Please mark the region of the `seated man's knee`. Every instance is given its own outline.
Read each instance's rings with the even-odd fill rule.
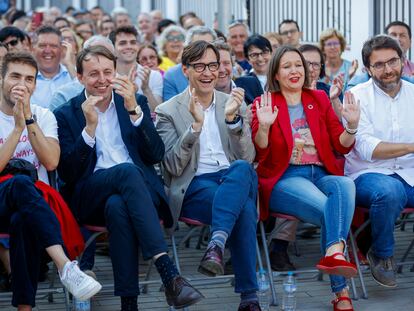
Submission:
[[[143,178],[143,174],[141,169],[137,166],[135,164],[129,163],[121,163],[123,164],[119,164],[114,167],[114,174],[117,180],[123,181],[127,181],[131,179],[138,179]]]
[[[391,216],[393,212],[398,216],[401,211],[406,205],[408,200],[403,184],[398,180],[392,177],[388,177],[383,179],[376,184],[374,192],[372,194],[372,201],[374,207],[382,208],[386,209],[386,213]]]
[[[34,183],[32,179],[29,176],[25,175],[16,175],[11,178],[11,179],[13,190],[27,189],[29,186],[30,188],[34,187]]]
[[[115,194],[110,196],[107,200],[105,204],[105,217],[107,220],[116,221],[117,219],[125,217],[126,213],[126,207],[125,203],[120,195]]]
[[[231,167],[236,170],[242,174],[247,174],[245,175],[251,174],[254,170],[251,163],[248,162],[244,160],[237,160],[233,162],[232,161]]]

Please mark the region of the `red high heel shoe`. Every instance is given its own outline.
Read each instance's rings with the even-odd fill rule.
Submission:
[[[329,274],[338,275],[342,276],[346,278],[351,278],[357,275],[357,270],[355,265],[343,259],[337,259],[336,256],[343,256],[345,254],[337,252],[330,256],[326,256],[320,260],[316,267],[319,270],[324,273]]]
[[[352,302],[350,298],[349,297],[341,296],[342,297],[337,297],[337,298],[331,301],[331,304],[332,302],[334,308],[333,311],[354,311],[352,304]],[[338,309],[337,304],[341,301],[347,301],[351,304],[351,308],[345,309]]]

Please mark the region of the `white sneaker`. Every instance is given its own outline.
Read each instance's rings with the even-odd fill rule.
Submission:
[[[86,300],[90,298],[100,291],[102,287],[100,283],[99,283],[91,277],[87,275],[79,269],[77,261],[73,261],[65,264],[65,265],[60,276],[61,282],[72,295],[79,300]]]

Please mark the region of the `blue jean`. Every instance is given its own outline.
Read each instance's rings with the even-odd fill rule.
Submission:
[[[271,195],[270,204],[270,209],[275,212],[283,213],[294,216],[303,221],[321,226],[321,247],[323,255],[329,247],[342,241],[346,246],[346,241],[351,223],[355,206],[355,185],[349,177],[330,175],[324,168],[313,165],[304,165],[302,166],[290,165],[274,187]],[[342,276],[330,275],[332,292],[338,292],[346,287],[346,280]]]
[[[242,293],[257,291],[256,266],[256,239],[257,213],[256,205],[257,189],[257,176],[253,168],[247,161],[237,160],[231,164],[229,168],[218,172],[200,175],[193,178],[185,194],[181,215],[190,218],[195,219],[206,224],[211,224],[211,232],[224,231],[229,235],[228,243],[231,253],[232,263],[235,275],[235,292]]]
[[[357,205],[361,205],[370,209],[370,214],[372,237],[373,241],[372,248],[373,253],[377,256],[384,259],[393,255],[395,242],[393,234],[396,220],[403,209],[407,204],[414,207],[414,188],[410,186],[399,176],[395,174],[391,175],[387,175],[378,173],[366,173],[359,176],[355,181],[357,191],[356,200]]]

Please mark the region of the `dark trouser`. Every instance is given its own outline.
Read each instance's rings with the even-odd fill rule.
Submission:
[[[356,189],[356,204],[370,208],[370,215],[372,235],[372,249],[375,255],[381,258],[387,258],[394,255],[394,233],[395,222],[406,205],[414,208],[414,187],[409,186],[398,174],[388,175],[377,173],[366,173],[359,176],[355,181]]]
[[[112,262],[115,285],[115,296],[134,296],[139,294],[138,277],[138,241],[142,251],[143,258],[147,260],[160,253],[168,251],[166,245],[155,206],[159,200],[157,194],[146,184],[141,169],[134,164],[124,163],[105,169],[99,170],[89,177],[81,191],[81,202],[79,208],[79,218],[82,223],[91,224],[106,224],[109,233],[110,253]]]
[[[41,193],[37,190],[29,177],[21,175],[18,175],[8,180],[0,183],[0,211],[1,231],[8,230],[10,234],[10,254],[12,277],[12,289],[13,293],[12,304],[16,307],[19,305],[28,305],[35,306],[35,294],[36,294],[41,254],[41,250],[54,245],[63,245],[61,237],[59,224],[53,212],[43,198]]]
[[[213,173],[209,173],[194,177],[185,194],[181,215],[200,221],[206,224],[211,224],[211,231],[225,231],[229,237],[229,243],[235,276],[235,291],[239,293],[257,291],[256,266],[256,237],[257,215],[256,203],[257,189],[257,176],[250,164],[245,161],[239,160],[232,163],[228,169]]]

